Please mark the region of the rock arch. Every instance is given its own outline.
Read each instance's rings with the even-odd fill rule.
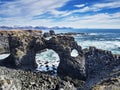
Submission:
[[[59,75],[68,76],[73,77],[71,78],[85,79],[85,69],[84,67],[85,63],[85,59],[84,57],[80,46],[78,46],[77,42],[75,42],[74,38],[70,36],[57,36],[52,38],[46,42],[48,48],[55,50],[59,55],[60,57],[60,63],[58,67],[58,73]],[[76,57],[71,57],[71,52],[74,48],[75,49],[78,51],[79,55]]]
[[[46,40],[40,35],[36,35],[36,33],[34,32],[25,31],[27,32],[15,33],[9,34],[8,38],[9,42],[10,50],[10,56],[1,62],[1,65],[8,66],[6,67],[11,67],[26,70],[36,70],[34,69],[38,66],[37,65],[35,61],[35,56],[38,51],[48,48],[49,49],[51,49],[58,53],[58,54],[60,58],[60,63],[58,67],[58,75],[69,76],[73,78],[84,79],[86,75],[85,74],[85,70],[84,66],[85,62],[84,56],[80,46],[79,47],[72,36],[64,36],[56,35],[51,38],[52,39]],[[75,49],[78,51],[79,55],[76,57],[71,57],[71,52],[74,48]]]
[[[48,40],[42,37],[41,32],[35,31],[7,31],[6,33],[8,36],[9,45],[10,49],[10,56],[3,60],[0,60],[0,65],[17,69],[30,70],[35,70],[37,66],[36,62],[35,61],[35,56],[37,52],[47,48],[50,49],[54,50],[59,56],[60,58],[60,63],[58,67],[58,75],[63,76],[69,76],[73,78],[82,79],[87,79],[89,82],[91,78],[91,77],[95,77],[104,76],[110,75],[110,73],[113,73],[113,68],[119,71],[120,60],[120,56],[118,55],[114,55],[111,53],[107,51],[102,50],[91,47],[92,48],[82,50],[80,46],[76,43],[73,37],[71,36],[63,35],[65,36],[55,35],[53,37]],[[71,57],[71,52],[74,48],[75,49],[77,50],[79,55],[76,57]],[[96,82],[92,80],[95,84]],[[107,69],[107,74],[106,72]],[[2,32],[4,32],[3,30]],[[94,70],[94,74],[93,72]],[[117,72],[116,70],[115,72]],[[86,85],[88,85],[87,83]],[[116,69],[117,68],[119,69]]]

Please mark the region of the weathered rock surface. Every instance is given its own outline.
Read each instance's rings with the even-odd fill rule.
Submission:
[[[85,82],[83,86],[78,89],[81,90],[95,90],[97,86],[98,89],[96,90],[109,90],[109,88],[115,89],[116,90],[120,88],[119,84],[120,70],[120,55],[113,55],[111,52],[103,50],[98,49],[94,47],[90,47],[89,49],[82,50],[80,46],[76,43],[73,37],[69,35],[54,35],[48,40],[47,40],[43,37],[42,36],[40,31],[10,31],[6,32],[2,31],[2,33],[8,35],[8,38],[10,50],[10,56],[4,60],[2,60],[0,61],[0,65],[17,69],[28,70],[36,70],[34,69],[38,66],[37,65],[35,61],[35,57],[36,53],[43,50],[47,48],[50,49],[54,50],[59,56],[60,58],[60,63],[57,70],[58,75],[62,77],[66,77],[67,76],[73,78],[71,79],[85,80]],[[78,56],[74,57],[71,56],[71,51],[74,50],[75,48],[78,52]],[[60,90],[57,88],[62,86],[61,85],[57,85],[58,83],[55,84],[55,85],[57,89],[55,90]],[[46,86],[47,84],[44,85],[45,89],[42,90],[47,90]],[[65,84],[62,85],[64,86],[69,86],[67,83]],[[28,77],[31,78],[28,76],[26,76],[26,81]],[[106,82],[109,82],[109,86],[108,83],[106,86]],[[23,72],[28,74],[27,72],[21,71]],[[36,82],[38,81],[35,78]],[[115,83],[110,83],[110,82],[114,82]],[[29,80],[27,83],[30,82]],[[48,83],[49,81],[45,82]],[[70,89],[73,90],[75,89]]]
[[[92,87],[92,90],[120,90],[120,77],[116,78],[111,78],[103,81],[99,84],[96,85]]]
[[[58,74],[61,75],[65,76],[69,76],[73,78],[85,79],[85,70],[84,66],[85,62],[84,62],[85,60],[83,55],[82,57],[82,53],[81,48],[82,47],[78,46],[73,37],[69,36],[56,36],[50,39],[50,40],[46,42],[48,48],[52,49],[57,52],[60,58],[60,63],[58,67]],[[79,54],[77,57],[73,57],[71,56],[71,52],[73,49],[77,49]]]
[[[7,36],[2,34],[1,32],[0,34],[0,54],[4,53],[8,53],[9,51],[9,47],[8,40]]]
[[[38,66],[37,65],[35,61],[35,56],[38,51],[41,51],[47,48],[50,49],[52,49],[57,52],[60,58],[60,64],[58,68],[58,74],[64,76],[69,76],[73,78],[84,79],[85,79],[85,70],[84,66],[85,62],[84,57],[82,54],[81,48],[75,41],[73,37],[69,36],[62,36],[56,35],[58,36],[53,36],[50,40],[46,40],[41,36],[41,32],[39,31],[17,31],[8,31],[8,38],[10,50],[10,56],[4,60],[2,62],[1,60],[1,65],[9,67],[17,68],[25,70],[36,70],[34,69]],[[71,57],[71,54],[70,54],[73,49],[77,49],[79,54],[77,57]],[[53,34],[53,30],[51,33]]]
[[[54,30],[50,30],[49,32],[45,32],[43,35],[43,37],[47,38],[48,37],[54,36],[55,34]]]
[[[18,68],[26,70],[34,70],[37,66],[37,65],[35,61],[35,56],[37,47],[37,43],[39,42],[39,46],[40,44],[42,47],[42,42],[40,41],[37,41],[38,36],[41,39],[39,40],[43,39],[40,37],[41,33],[41,31],[31,31],[27,30],[29,31],[8,31],[8,34],[6,31],[1,31],[1,32],[6,34],[7,33],[8,37],[9,46],[10,50],[10,56],[4,60],[2,62],[1,60],[1,65],[14,68]]]
[[[53,30],[48,31],[50,32],[50,35],[55,35],[55,31]]]
[[[64,81],[57,77],[54,77],[47,75],[44,74],[39,72],[40,73],[34,73],[27,71],[29,72],[19,70],[9,69],[4,67],[0,67],[0,90],[77,90],[74,86],[74,85],[69,82]]]
[[[49,32],[45,32],[43,35],[43,37],[46,37],[44,38],[49,37],[51,36]]]
[[[86,76],[86,81],[85,85],[79,90],[91,90],[93,87],[93,90],[120,90],[117,88],[120,88],[119,84],[120,85],[119,79],[120,81],[120,55],[114,55],[109,51],[108,51],[97,49],[94,47],[90,47],[90,48],[84,51],[85,55],[85,65],[87,78]],[[114,79],[115,79],[119,80],[114,84]],[[109,85],[104,84],[106,83],[107,80],[109,84],[110,82],[111,84]],[[113,82],[113,84],[111,83]],[[103,86],[102,84],[103,82]],[[96,89],[97,88],[99,89]]]
[[[118,55],[119,56],[115,55],[114,55],[109,51],[101,50],[94,47],[90,47],[88,51],[86,53],[85,51],[86,61],[85,59],[86,63],[85,61],[86,69],[87,78],[96,77],[96,75],[102,74],[101,73],[102,71],[109,72],[110,72],[115,68],[118,66],[120,66],[120,56]]]

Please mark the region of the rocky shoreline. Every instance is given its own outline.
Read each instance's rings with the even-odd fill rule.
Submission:
[[[4,90],[9,90],[4,88],[7,85],[9,89],[16,88],[16,90],[107,90],[111,89],[112,90],[119,90],[120,88],[120,55],[114,55],[109,51],[98,49],[94,47],[91,47],[87,49],[82,50],[81,46],[79,46],[72,36],[71,37],[72,33],[66,34],[55,34],[55,32],[51,30],[50,32],[43,34],[42,35],[42,31],[26,30],[24,31],[21,30],[17,31],[0,31],[0,37],[7,37],[10,51],[10,56],[3,60],[0,60],[0,88]],[[37,65],[35,61],[35,54],[44,50],[47,49],[52,49],[57,52],[60,58],[60,63],[57,69],[57,72],[58,76],[56,77],[46,74],[42,72],[32,72],[36,69]],[[71,53],[75,48],[78,52],[78,56],[74,57],[71,56]],[[48,39],[44,39],[48,37],[52,37]]]

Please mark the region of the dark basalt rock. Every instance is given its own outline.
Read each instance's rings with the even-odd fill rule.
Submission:
[[[111,86],[111,90],[120,90],[117,88],[120,88],[120,86],[114,86],[116,85],[120,85],[119,79],[120,77],[120,71],[119,73],[120,69],[120,55],[114,55],[109,51],[107,51],[95,48],[96,47],[91,47],[88,49],[83,51],[85,55],[85,65],[87,78],[86,76],[86,81],[85,85],[79,90],[101,90],[101,88],[103,88],[102,90],[109,90]],[[111,82],[110,80],[108,83],[113,82],[115,82],[111,80],[112,79],[114,78],[119,80],[118,81],[116,84],[108,84],[110,85],[105,84],[107,79],[108,81],[110,78]],[[102,82],[103,84],[103,85],[101,84]]]
[[[8,53],[9,52],[9,48],[8,39],[6,35],[3,35],[3,33],[0,33],[0,54],[4,53]]]
[[[38,51],[41,51],[47,48],[49,49],[53,49],[56,53],[57,52],[60,58],[60,63],[58,69],[58,75],[67,76],[69,76],[73,78],[81,79],[85,79],[85,66],[84,68],[85,60],[80,46],[78,46],[76,42],[72,36],[62,36],[56,35],[58,36],[53,36],[50,40],[46,40],[40,35],[38,35],[40,36],[34,35],[39,33],[36,30],[36,33],[34,32],[26,31],[22,31],[16,34],[14,30],[12,34],[12,31],[8,36],[9,45],[10,49],[10,56],[4,60],[2,62],[1,60],[1,65],[14,67],[19,69],[28,70],[36,70],[34,69],[38,66],[37,65],[35,61],[35,56]],[[73,49],[77,49],[79,54],[77,57],[71,57],[71,52]],[[8,32],[9,34],[9,31]]]
[[[58,71],[58,75],[62,77],[66,77],[67,76],[73,79],[85,80],[85,84],[80,88],[78,89],[83,90],[94,90],[94,87],[96,87],[96,85],[103,85],[101,84],[102,82],[104,86],[107,79],[112,81],[112,78],[116,78],[118,79],[120,75],[120,55],[114,55],[109,51],[107,51],[95,48],[96,47],[91,47],[88,49],[86,49],[82,50],[80,46],[77,43],[72,36],[68,35],[53,35],[51,39],[47,40],[43,37],[42,36],[40,31],[8,31],[6,32],[2,31],[3,34],[8,35],[8,39],[10,50],[10,56],[4,60],[0,60],[0,65],[17,69],[28,70],[26,71],[32,70],[36,70],[34,69],[38,66],[37,65],[35,61],[35,56],[37,52],[41,52],[46,49],[52,49],[59,55],[60,59],[60,63],[57,70]],[[71,53],[75,48],[78,52],[78,56],[74,57],[71,56]],[[57,89],[62,87],[63,84],[63,86],[68,85],[63,83],[60,85],[59,86],[57,82],[54,89],[58,90]],[[40,88],[43,88],[43,90],[48,90],[46,89],[44,89],[43,86],[46,88],[47,83],[51,81],[47,80],[47,82],[41,81],[45,84]],[[50,88],[52,86],[48,86],[47,88],[49,87]],[[25,77],[25,79],[29,79],[26,77]],[[27,85],[29,84],[25,84],[23,85]],[[32,86],[36,86],[35,84]],[[43,77],[45,76],[40,76]],[[30,86],[25,86],[28,87]],[[103,89],[106,90],[108,89]]]
[[[49,33],[50,31],[50,35],[55,35],[55,34],[54,30],[50,30]]]
[[[102,87],[102,90],[120,90],[120,77],[116,77],[118,78],[114,77],[114,78],[110,78],[102,81],[98,84],[97,84],[91,88],[93,89],[91,90],[101,90]]]
[[[86,58],[85,62],[86,68],[86,73],[88,77],[88,78],[92,76],[92,78],[94,74],[94,76],[99,74],[103,71],[107,71],[105,72],[109,71],[108,72],[112,70],[115,66],[119,66],[120,64],[120,59],[119,58],[114,56],[110,51],[101,50],[94,47],[90,47],[89,49],[85,54],[85,60]]]
[[[46,75],[40,72],[38,73],[33,73],[29,71],[25,72],[27,71],[22,71],[18,70],[10,69],[4,67],[0,67],[0,88],[3,90],[13,90],[11,89],[18,90],[63,90],[61,89],[66,90],[77,90],[72,83],[61,80],[59,77],[53,77],[49,75]]]
[[[57,52],[60,57],[60,63],[58,67],[58,75],[67,76],[69,76],[73,78],[77,78],[80,79],[85,80],[85,67],[84,69],[85,59],[83,55],[82,57],[82,53],[81,48],[82,47],[78,46],[73,37],[69,36],[57,36],[50,39],[50,40],[46,42],[48,48],[52,49]],[[71,57],[71,52],[73,49],[77,49],[79,54],[77,57]]]
[[[45,32],[43,35],[43,37],[46,37],[44,38],[49,37],[51,36],[49,32]]]
[[[31,32],[33,31],[8,31],[8,39],[10,51],[10,56],[4,60],[2,62],[1,60],[1,65],[9,67],[19,68],[25,70],[36,70],[34,69],[38,66],[37,65],[35,61],[35,56],[38,45],[38,42],[41,47],[43,42],[39,41],[37,37],[38,33],[41,33],[41,31]],[[2,31],[2,32],[6,32],[7,33],[6,31]],[[39,47],[40,49],[42,48],[40,47]],[[41,37],[40,40],[42,39]],[[40,37],[39,35],[38,37]],[[35,35],[37,36],[34,36]]]
[[[54,36],[55,34],[54,30],[50,30],[49,32],[45,32],[43,35],[43,37],[47,38],[48,37]]]

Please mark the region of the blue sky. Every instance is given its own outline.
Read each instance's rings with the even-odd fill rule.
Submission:
[[[49,27],[58,26],[63,27],[63,26],[67,27],[80,28],[120,28],[120,0],[0,0],[0,26],[4,25],[9,26],[15,26],[13,25],[22,26],[45,26]]]

